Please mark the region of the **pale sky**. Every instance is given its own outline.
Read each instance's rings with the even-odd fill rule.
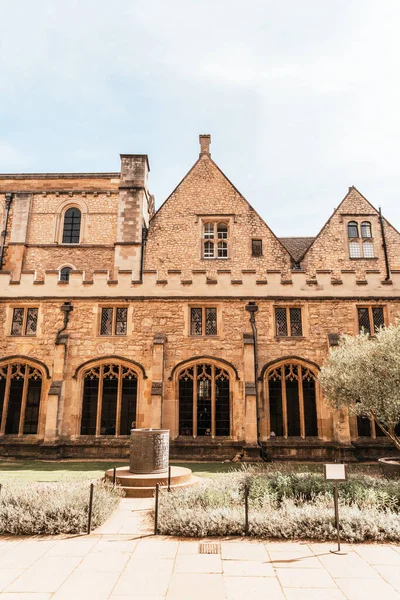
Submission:
[[[76,172],[119,171],[119,153],[147,153],[151,162],[150,186],[159,207],[198,157],[198,133],[212,134],[211,156],[278,236],[315,235],[353,184],[400,229],[400,63],[400,0],[389,0],[115,0],[19,0],[14,2],[0,0],[0,172]]]

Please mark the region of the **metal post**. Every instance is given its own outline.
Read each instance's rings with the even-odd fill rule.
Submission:
[[[157,535],[158,533],[158,512],[159,492],[159,485],[157,482],[155,492],[155,511],[154,530],[154,535]]]
[[[245,512],[245,535],[248,535],[249,531],[249,507],[248,503],[249,491],[249,486],[246,482],[244,489]]]
[[[113,471],[113,485],[115,488],[116,484],[116,466],[114,466]]]
[[[171,466],[169,466],[168,469],[168,492],[172,491],[171,490],[170,483],[171,485]]]
[[[89,535],[91,532],[92,518],[93,500],[94,486],[93,482],[90,486],[90,495],[89,502],[88,521],[88,527],[87,534]]]
[[[337,482],[334,482],[334,501],[335,519],[335,523],[337,530],[337,546],[338,544],[337,550],[333,550],[329,551],[332,553],[339,554],[347,554],[343,552],[341,552],[340,533],[339,507],[338,492]]]

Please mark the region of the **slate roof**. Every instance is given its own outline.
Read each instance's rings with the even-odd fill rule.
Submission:
[[[295,261],[299,261],[311,245],[315,238],[316,237],[280,237],[279,240],[289,252]]]

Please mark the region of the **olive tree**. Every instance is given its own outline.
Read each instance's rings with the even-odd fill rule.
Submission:
[[[400,325],[379,329],[372,339],[367,333],[361,333],[356,337],[345,335],[341,336],[338,347],[332,349],[320,372],[319,380],[324,394],[331,406],[338,409],[348,407],[351,412],[363,417],[368,417],[374,420],[376,424],[400,451]]]

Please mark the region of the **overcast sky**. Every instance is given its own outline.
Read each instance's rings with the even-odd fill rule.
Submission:
[[[119,171],[119,153],[148,153],[151,167],[150,186],[159,207],[198,157],[198,133],[212,134],[211,156],[278,235],[315,235],[353,184],[400,229],[400,0],[157,0],[20,0],[13,2],[0,1],[0,172],[62,172]]]

